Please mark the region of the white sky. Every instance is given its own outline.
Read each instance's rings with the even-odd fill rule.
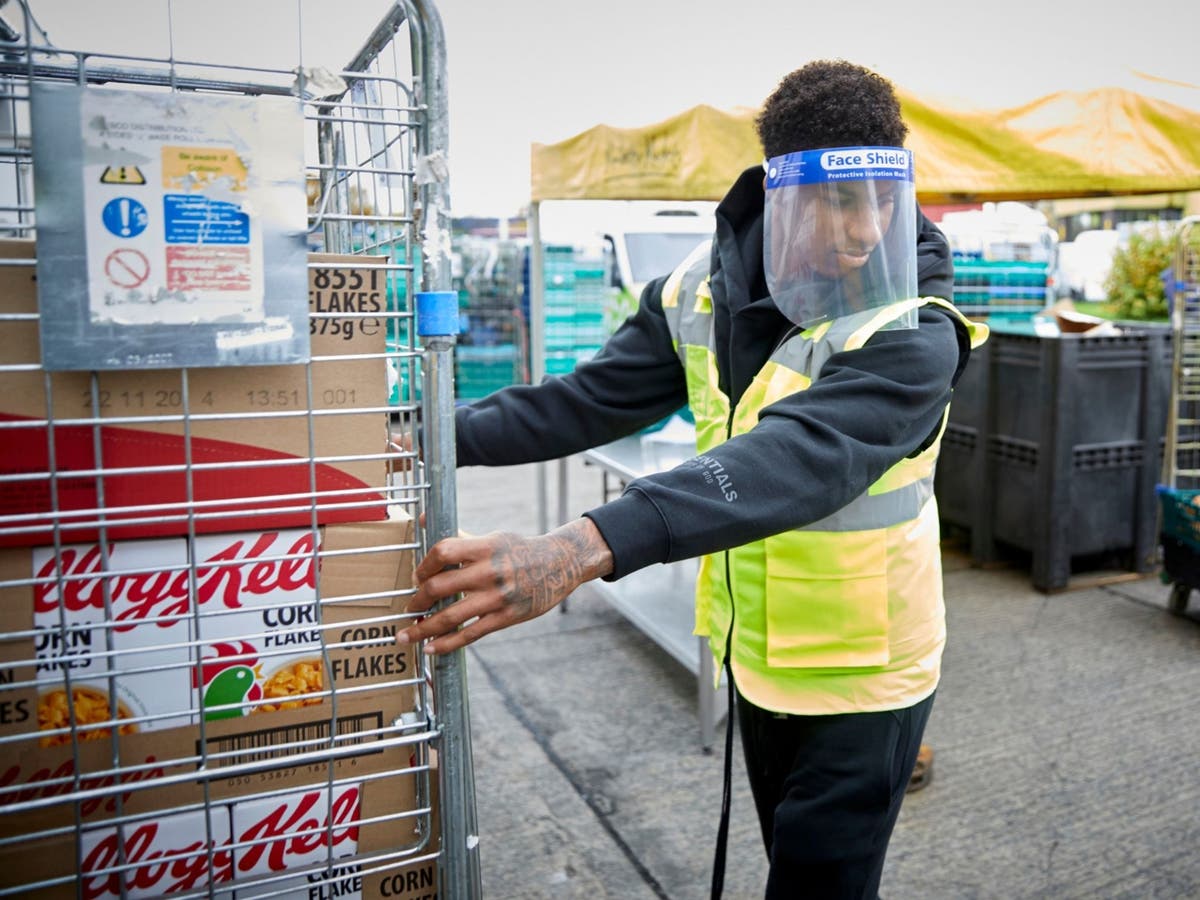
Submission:
[[[559,141],[601,122],[626,128],[659,121],[700,102],[724,109],[758,106],[784,74],[813,58],[845,58],[875,69],[909,91],[953,106],[1008,106],[1056,90],[1117,85],[1200,109],[1199,3],[1195,0],[1144,0],[1109,11],[1095,0],[1008,0],[1002,3],[938,0],[914,2],[753,0],[443,0],[434,6],[442,20],[447,43],[452,208],[455,215],[510,215],[528,202],[530,143]],[[382,0],[31,0],[33,11],[55,44],[64,49],[166,57],[172,29],[176,59],[292,69],[302,53],[304,65],[341,69],[391,6]],[[7,0],[2,14],[20,23],[18,0]],[[1145,80],[1136,71],[1193,86],[1183,87]]]

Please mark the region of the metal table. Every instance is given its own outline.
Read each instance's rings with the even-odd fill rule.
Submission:
[[[694,587],[698,566],[697,558],[674,563],[653,565],[614,582],[592,581],[580,589],[594,592],[623,614],[626,618],[696,676],[702,748],[707,752],[712,749],[716,723],[728,713],[723,691],[714,688],[714,665],[707,638],[694,636]],[[585,463],[600,468],[602,475],[604,500],[608,500],[629,481],[649,472],[643,462],[640,437],[632,436],[582,453]],[[566,465],[559,463],[559,497],[565,497]]]

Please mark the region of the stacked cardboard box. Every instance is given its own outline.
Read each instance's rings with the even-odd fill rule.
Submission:
[[[58,880],[63,883],[23,892],[22,897],[50,900],[84,897],[147,900],[212,888],[215,898],[246,900],[260,896],[308,898],[432,900],[436,897],[436,838],[423,844],[413,817],[396,817],[397,808],[415,808],[413,776],[395,776],[280,790],[273,794],[211,802],[204,807],[137,817],[129,815],[121,826],[84,829],[76,847],[75,837],[50,837],[16,851],[0,849],[0,865],[20,872],[19,885]],[[395,860],[409,856],[420,861],[397,867]],[[76,852],[80,854],[78,883],[73,876]]]
[[[384,260],[370,257],[315,255],[309,273],[312,365],[122,371],[53,373],[48,384],[40,363],[33,242],[0,240],[0,314],[14,318],[0,321],[0,505],[0,546],[49,544],[55,539],[53,511],[58,510],[59,539],[70,542],[96,539],[102,523],[109,539],[223,531],[310,525],[314,505],[320,523],[385,519],[385,470],[387,389],[384,318],[386,287]]]
[[[413,533],[411,518],[397,513],[384,522],[325,526],[316,533],[298,530],[214,535],[194,541],[194,559],[181,538],[62,547],[0,549],[0,837],[35,836],[44,878],[69,879],[44,896],[72,895],[77,854],[90,897],[120,896],[117,869],[172,849],[199,854],[198,835],[231,861],[210,871],[213,878],[245,881],[305,868],[324,851],[336,859],[362,851],[405,848],[417,842],[411,818],[415,748],[402,737],[406,712],[421,730],[415,691],[423,676],[414,646],[398,646],[393,638],[411,581]],[[185,855],[169,867],[179,878],[166,886],[160,867],[130,868],[126,885],[132,896],[160,896],[185,889],[211,870],[190,865]],[[360,799],[371,840],[326,847],[321,841]],[[304,793],[304,810],[273,813],[273,830],[258,826],[285,793]],[[31,869],[0,864],[0,886],[30,884]],[[77,814],[83,827],[77,848],[70,830]],[[282,841],[290,850],[267,850]]]
[[[322,257],[310,273],[313,365],[181,371],[46,374],[38,370],[36,319],[0,320],[0,545],[0,886],[33,897],[158,897],[212,887],[217,896],[383,896],[363,858],[403,854],[420,843],[413,811],[424,714],[417,711],[422,669],[416,649],[393,641],[413,581],[414,521],[386,497],[384,322],[367,314],[381,309],[384,283],[368,259]],[[37,310],[30,266],[0,266],[0,311],[22,314]],[[30,243],[0,241],[0,256],[33,258]]]

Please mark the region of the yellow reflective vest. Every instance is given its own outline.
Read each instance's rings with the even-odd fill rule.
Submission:
[[[910,706],[931,694],[938,683],[945,632],[937,507],[933,489],[934,467],[941,441],[941,431],[930,447],[895,464],[864,493],[825,519],[702,559],[696,587],[696,633],[708,637],[719,674],[727,654],[738,690],[751,702],[765,709],[794,714],[825,714],[890,710]],[[706,243],[681,264],[664,284],[661,303],[685,372],[700,454],[754,427],[762,408],[810,386],[832,354],[861,347],[873,334],[905,312],[929,303],[944,306],[966,325],[973,348],[986,341],[987,327],[967,320],[953,305],[937,298],[918,298],[843,317],[791,335],[775,350],[731,412],[729,399],[718,387]]]

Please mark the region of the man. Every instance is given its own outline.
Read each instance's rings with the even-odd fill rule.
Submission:
[[[945,634],[933,469],[953,385],[986,330],[965,320],[948,302],[953,272],[944,236],[916,210],[905,127],[891,84],[864,68],[821,60],[789,74],[766,102],[756,124],[768,162],[743,173],[718,207],[715,240],[644,291],[639,307],[594,360],[565,377],[502,391],[457,412],[458,464],[505,465],[557,458],[628,435],[688,403],[696,420],[699,455],[672,470],[632,481],[622,496],[547,534],[530,538],[507,534],[441,540],[417,567],[419,587],[409,609],[422,612],[460,592],[463,597],[408,628],[397,640],[428,639],[427,652],[443,653],[549,610],[588,579],[615,579],[652,563],[703,556],[697,588],[697,633],[708,634],[717,665],[730,671],[750,781],[770,862],[767,897],[875,898],[891,832],[911,774],[938,680]],[[724,851],[719,848],[713,894],[720,893]]]

